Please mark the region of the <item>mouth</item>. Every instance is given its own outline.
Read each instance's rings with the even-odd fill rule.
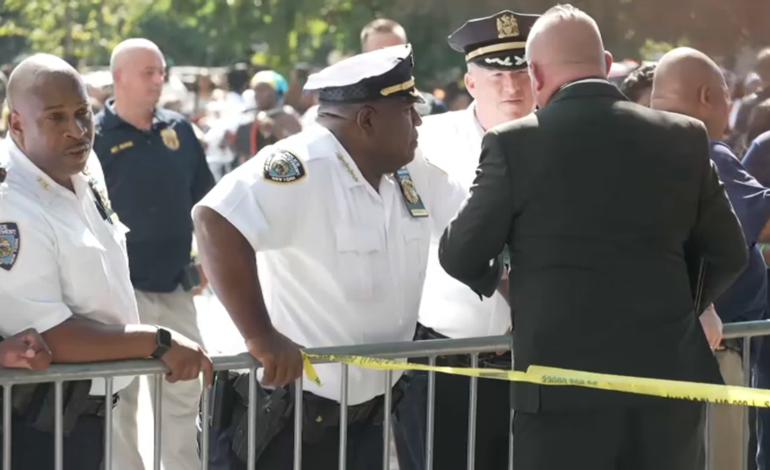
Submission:
[[[85,153],[86,154],[90,153],[91,146],[90,143],[85,142],[69,148],[65,152],[65,154],[73,156],[80,156]]]

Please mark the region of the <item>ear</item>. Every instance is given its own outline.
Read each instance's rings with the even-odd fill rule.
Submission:
[[[611,67],[613,63],[613,58],[612,54],[608,51],[604,52],[605,65],[606,69],[605,68],[606,76],[608,77],[611,70]]]
[[[699,104],[706,106],[711,106],[714,100],[712,94],[713,92],[709,86],[701,86],[698,91],[698,100]]]
[[[374,132],[374,125],[373,121],[377,112],[372,106],[363,106],[356,114],[355,120],[358,127],[360,129],[365,133],[369,135]]]
[[[542,74],[542,69],[534,62],[529,61],[528,64],[528,72],[530,76],[531,84],[532,87],[535,92],[540,92],[543,88],[543,84],[544,82]]]
[[[18,138],[23,138],[23,130],[20,117],[17,111],[14,110],[9,113],[8,118],[8,126],[10,133]]]
[[[469,94],[476,100],[475,89],[475,77],[469,72],[465,72],[464,79],[465,87]]]

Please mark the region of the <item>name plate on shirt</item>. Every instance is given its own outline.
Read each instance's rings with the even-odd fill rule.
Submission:
[[[401,190],[404,201],[412,217],[418,218],[425,217],[429,215],[414,185],[410,175],[406,168],[399,169],[395,175],[395,176],[400,185]]]

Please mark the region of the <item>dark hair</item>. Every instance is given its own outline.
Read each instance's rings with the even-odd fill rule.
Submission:
[[[228,69],[226,76],[226,80],[228,85],[229,90],[238,93],[243,92],[248,86],[250,79],[249,70],[247,64],[243,63],[238,63]]]
[[[630,73],[625,79],[620,86],[621,92],[634,102],[638,101],[646,90],[651,88],[653,84],[654,74],[657,64],[654,63],[641,66]]]
[[[755,138],[767,131],[770,131],[770,99],[768,99],[755,106],[750,115],[747,133],[745,142],[748,147],[751,144]]]

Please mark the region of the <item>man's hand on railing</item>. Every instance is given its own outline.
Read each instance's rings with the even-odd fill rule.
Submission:
[[[52,358],[51,352],[38,332],[33,329],[29,329],[23,332],[6,339],[0,342],[0,366],[10,368],[21,368],[41,371],[47,369],[51,362]]]
[[[723,325],[718,315],[715,310],[713,305],[711,305],[700,315],[700,321],[708,342],[712,350],[712,351],[717,349],[721,343],[723,332]]]
[[[172,340],[172,345],[168,350],[161,358],[162,361],[170,370],[166,378],[171,383],[197,379],[202,371],[204,378],[204,386],[210,386],[213,382],[213,365],[211,360],[201,346],[177,332],[172,332],[171,336]]]
[[[279,387],[290,383],[301,376],[303,372],[303,362],[300,350],[302,346],[298,345],[276,330],[271,330],[268,334],[247,340],[246,345],[250,354],[263,365],[264,373],[262,381],[263,385]]]

